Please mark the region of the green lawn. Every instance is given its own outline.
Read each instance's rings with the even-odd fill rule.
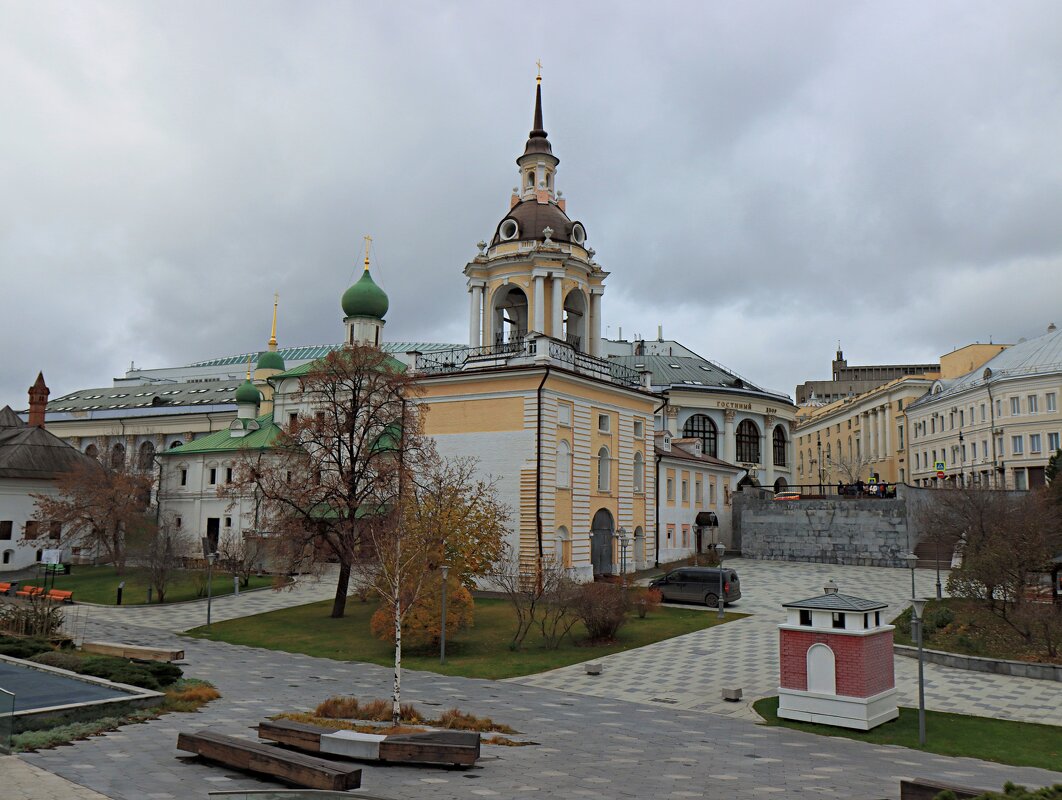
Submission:
[[[781,719],[777,716],[778,700],[776,696],[755,701],[754,708],[768,725],[786,727],[821,735],[848,738],[875,744],[897,745],[947,756],[963,756],[1018,766],[1031,766],[1057,771],[1062,763],[1062,727],[931,711],[926,710],[926,747],[918,745],[918,709],[901,707],[899,718],[866,732],[832,726]]]
[[[512,608],[506,599],[476,599],[474,626],[447,640],[447,664],[440,664],[437,652],[403,650],[403,665],[407,668],[475,678],[500,679],[532,674],[592,659],[707,628],[718,623],[716,612],[692,609],[661,608],[642,619],[632,615],[613,645],[586,647],[567,640],[556,651],[543,648],[535,630],[529,634],[521,651],[513,652],[508,646],[515,628]],[[317,657],[393,665],[393,645],[373,638],[369,631],[369,620],[377,605],[349,600],[344,619],[329,618],[332,601],[325,601],[214,624],[210,632],[201,627],[190,631],[188,635],[243,645],[301,653]],[[580,623],[573,631],[577,640],[587,635]],[[746,615],[726,613],[726,622]]]
[[[124,576],[118,576],[112,566],[98,566],[74,565],[70,575],[44,575],[24,580],[23,584],[45,586],[56,589],[74,592],[73,598],[75,602],[115,604],[118,583],[124,580],[123,605],[146,604],[149,583],[147,570],[139,568],[126,568]],[[167,588],[166,599],[167,603],[198,599],[199,570],[179,570],[171,577]],[[233,575],[214,569],[212,582],[214,596],[233,593]],[[272,585],[273,577],[252,577],[249,589]],[[205,596],[205,571],[202,571],[202,584]],[[152,599],[157,604],[157,593]]]

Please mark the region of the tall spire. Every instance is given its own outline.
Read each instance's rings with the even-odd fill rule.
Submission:
[[[532,153],[547,153],[552,154],[551,146],[543,126],[541,75],[541,59],[535,63],[539,69],[536,78],[536,95],[533,122],[533,128],[529,133],[529,137],[525,149],[525,155]]]
[[[278,293],[275,293],[274,298],[274,305],[272,321],[271,334],[268,344],[269,351],[276,351],[277,347],[276,329],[277,325],[277,309],[279,297]]]

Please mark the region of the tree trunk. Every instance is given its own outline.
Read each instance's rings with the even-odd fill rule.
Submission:
[[[112,535],[111,547],[113,552],[116,574],[120,576],[124,574],[125,565],[124,550],[122,546],[122,534],[119,523],[115,523]]]
[[[397,600],[395,606],[395,657],[394,680],[392,700],[392,722],[396,725],[400,722],[401,710],[400,692],[401,688],[401,660],[402,646],[401,641],[402,627],[400,606],[401,601]]]
[[[331,618],[341,618],[344,616],[351,571],[351,565],[349,561],[341,562],[335,597],[331,614]]]

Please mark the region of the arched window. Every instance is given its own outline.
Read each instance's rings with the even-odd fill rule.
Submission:
[[[636,568],[641,568],[641,565],[645,564],[647,560],[646,555],[646,540],[642,526],[637,526],[634,531],[633,554]]]
[[[94,444],[89,444],[85,450],[85,455],[98,460],[98,447]]]
[[[571,488],[571,469],[572,463],[570,446],[564,439],[558,443],[557,451],[556,484],[558,488]]]
[[[138,468],[143,471],[147,471],[152,470],[155,453],[155,448],[153,443],[149,441],[145,441],[140,445],[138,456]]]
[[[183,446],[184,443],[180,440],[175,440],[169,447],[169,449],[174,449]]]
[[[10,564],[12,560],[13,552],[12,550],[4,550],[2,558],[2,564]]]
[[[535,184],[535,175],[534,171],[529,171],[527,174],[527,180],[526,184],[528,188],[534,188]]]
[[[636,452],[634,458],[634,474],[633,479],[635,492],[644,492],[644,459],[641,452]]]
[[[760,463],[760,441],[759,431],[755,423],[747,419],[738,424],[736,435],[736,458],[738,462],[747,463]]]
[[[571,538],[565,526],[559,526],[556,532],[555,539],[555,557],[558,563],[565,568],[570,568],[572,564]]]
[[[824,453],[825,463],[830,464],[832,460],[831,457],[831,446],[829,442],[828,442],[825,449]]]
[[[611,460],[608,448],[603,446],[598,453],[598,489],[601,493],[610,491],[611,485]]]
[[[119,469],[123,467],[125,463],[125,447],[120,443],[116,443],[112,448],[110,464],[113,469]]]
[[[690,417],[683,426],[683,437],[696,438],[702,440],[702,453],[717,458],[717,429],[715,424],[707,415],[697,414]]]
[[[799,465],[798,470],[799,474],[803,475],[804,471],[804,456],[803,451],[801,451],[799,461]]]
[[[786,455],[787,445],[784,428],[780,425],[775,427],[773,434],[773,463],[777,466],[786,466]]]

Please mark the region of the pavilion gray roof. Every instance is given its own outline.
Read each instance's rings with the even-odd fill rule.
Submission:
[[[47,413],[109,410],[119,410],[128,413],[134,409],[169,409],[179,406],[211,406],[225,404],[236,405],[235,394],[243,380],[229,379],[222,380],[200,381],[177,383],[161,382],[139,385],[127,385],[78,390],[50,401],[47,406]]]
[[[888,603],[836,593],[834,594],[823,594],[804,600],[782,604],[786,608],[810,609],[836,611],[866,612],[886,608]]]
[[[19,426],[0,427],[0,478],[52,480],[60,473],[68,472],[79,465],[98,464],[95,460],[87,456],[43,428],[23,424]]]
[[[773,396],[784,402],[790,402],[788,396],[760,387],[713,362],[699,356],[648,355],[610,356],[609,360],[639,372],[648,371],[652,373],[651,382],[653,386],[701,389]]]
[[[27,424],[13,411],[9,405],[5,405],[0,411],[0,429],[24,427]]]

